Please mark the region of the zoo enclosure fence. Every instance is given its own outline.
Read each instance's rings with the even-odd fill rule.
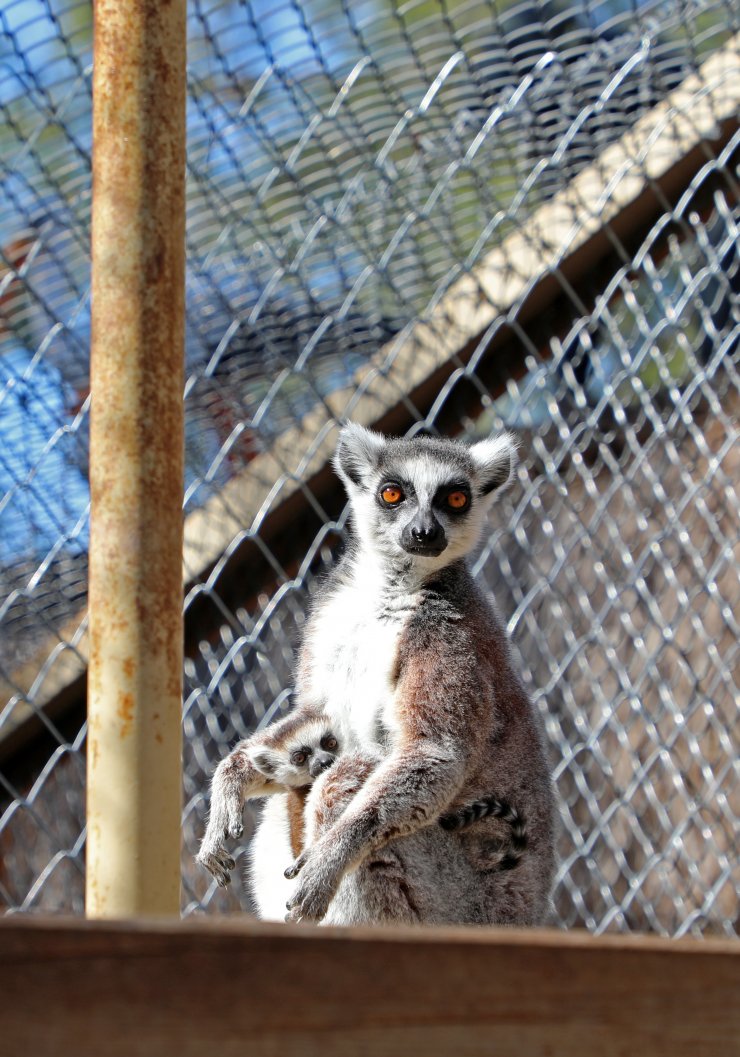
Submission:
[[[449,3],[285,4],[272,13],[266,4],[214,2],[189,6],[185,568],[186,653],[184,911],[250,908],[246,887],[220,893],[191,864],[204,818],[208,774],[232,743],[288,708],[293,652],[312,590],[345,528],[342,500],[325,467],[339,420],[349,418],[397,431],[427,428],[470,438],[507,425],[521,433],[523,457],[517,484],[503,502],[475,567],[505,615],[529,687],[543,716],[563,808],[555,921],[586,929],[736,935],[738,918],[737,818],[738,494],[738,12],[732,4]],[[89,5],[15,3],[2,13],[8,41],[1,101],[3,150],[0,518],[3,704],[0,713],[0,902],[13,910],[83,910],[87,520],[89,121]]]

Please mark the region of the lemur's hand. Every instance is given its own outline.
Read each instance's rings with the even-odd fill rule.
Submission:
[[[343,863],[336,844],[328,844],[323,839],[308,849],[303,851],[294,864],[285,871],[285,876],[291,880],[300,873],[300,878],[296,890],[287,904],[288,913],[285,920],[294,922],[305,921],[320,922],[326,914],[343,874]]]
[[[220,846],[213,850],[207,850],[205,841],[195,859],[209,871],[221,887],[226,887],[231,881],[230,873],[235,867],[235,860]]]
[[[231,835],[229,826],[223,823],[224,815],[219,804],[212,804],[209,820],[196,860],[209,871],[221,887],[226,887],[230,882],[230,872],[235,866],[235,861],[227,851],[224,845],[225,839]]]

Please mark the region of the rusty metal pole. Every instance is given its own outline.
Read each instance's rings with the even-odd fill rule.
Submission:
[[[180,914],[182,592],[185,96],[186,0],[95,0],[93,130],[91,524],[89,610],[87,912],[92,918],[151,914]]]

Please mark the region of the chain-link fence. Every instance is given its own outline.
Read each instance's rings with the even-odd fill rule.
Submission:
[[[325,465],[342,417],[398,431],[425,428],[470,437],[507,425],[521,434],[523,459],[516,485],[501,503],[476,566],[506,618],[529,687],[544,718],[563,809],[555,922],[589,929],[736,934],[738,917],[737,824],[740,805],[737,758],[739,389],[738,108],[740,15],[735,3],[621,0],[427,0],[400,5],[386,0],[193,0],[189,7],[186,461],[186,624],[184,909],[226,911],[251,906],[245,884],[221,893],[191,862],[203,827],[209,773],[236,740],[289,708],[293,657],[311,591],[344,532],[343,500]],[[91,8],[73,0],[5,0],[0,6],[0,690],[0,904],[11,910],[82,911],[84,886],[84,706],[88,411]]]

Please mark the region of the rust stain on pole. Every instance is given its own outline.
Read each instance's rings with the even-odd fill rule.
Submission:
[[[87,914],[94,917],[180,913],[182,621],[182,558],[186,0],[96,0],[94,37],[92,358],[90,612],[87,892]]]

